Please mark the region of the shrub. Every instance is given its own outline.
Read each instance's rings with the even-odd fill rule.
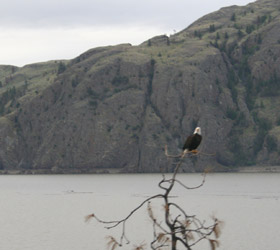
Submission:
[[[125,85],[129,83],[129,78],[126,76],[117,75],[113,78],[112,83],[115,87],[116,86]]]
[[[268,16],[266,15],[262,15],[264,16],[258,16],[257,19],[257,24],[260,25],[264,23],[267,19]]]
[[[200,40],[202,37],[202,33],[199,31],[195,30],[194,35],[194,36],[199,38]]]
[[[227,41],[229,38],[229,36],[227,32],[225,32],[224,37]]]
[[[66,67],[64,63],[60,62],[58,66],[58,72],[56,73],[60,74],[63,73],[66,69]]]
[[[93,91],[91,87],[88,87],[87,90],[88,97],[89,96],[93,98],[98,98],[99,97],[98,92],[97,94],[94,90]]]
[[[244,33],[240,30],[242,29],[238,29],[238,36],[241,40],[242,37],[244,37]]]
[[[98,104],[97,101],[93,100],[91,100],[90,99],[89,104],[91,107],[96,108]]]
[[[76,77],[74,80],[73,78],[71,84],[74,89],[79,83]]]
[[[255,27],[253,24],[251,25],[246,26],[246,33],[248,34],[252,33],[255,29]]]
[[[277,140],[274,136],[268,135],[266,139],[267,147],[269,153],[274,152],[272,151],[277,151],[277,149],[278,145]]]
[[[234,120],[236,119],[238,114],[236,113],[238,112],[233,109],[229,107],[228,107],[226,111],[226,115],[229,119]]]
[[[260,128],[261,129],[265,131],[269,131],[272,127],[272,124],[270,120],[265,118],[258,118],[258,124]]]
[[[215,25],[213,24],[212,23],[209,27],[209,32],[211,32],[211,33],[216,31]]]

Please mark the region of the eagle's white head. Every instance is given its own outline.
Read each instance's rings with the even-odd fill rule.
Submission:
[[[196,127],[194,131],[194,134],[198,134],[201,135],[201,128],[200,127]]]

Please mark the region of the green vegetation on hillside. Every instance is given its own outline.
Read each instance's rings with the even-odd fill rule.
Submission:
[[[192,133],[194,126],[202,126],[203,140],[200,150],[215,157],[198,157],[196,161],[187,161],[181,171],[200,171],[202,166],[218,166],[218,170],[233,170],[236,166],[253,165],[280,165],[280,114],[278,108],[280,104],[280,22],[280,3],[275,0],[261,0],[243,7],[234,6],[225,8],[202,17],[186,29],[169,37],[165,35],[154,37],[138,46],[127,44],[92,49],[69,61],[56,61],[27,65],[21,68],[10,66],[0,66],[0,116],[1,135],[0,165],[4,170],[10,168],[32,171],[40,168],[50,172],[70,171],[85,172],[115,171],[122,172],[160,172],[163,160],[162,150],[165,143],[176,152],[181,151],[181,146],[186,136]],[[151,167],[151,161],[156,163]]]

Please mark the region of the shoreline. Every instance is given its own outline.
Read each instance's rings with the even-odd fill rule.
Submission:
[[[25,170],[27,169],[16,169],[10,170],[8,169],[4,170],[0,170],[0,175],[57,175],[78,174],[76,175],[83,174],[138,174],[152,174],[150,173],[146,173],[128,172],[123,169],[106,168],[102,169],[98,168],[100,169],[90,169],[92,170],[84,169],[31,169]],[[280,166],[247,166],[245,167],[241,167],[229,169],[228,168],[224,171],[214,171],[211,173],[280,173]],[[186,173],[195,173],[192,171],[188,172],[183,172]],[[198,172],[196,173],[200,173],[202,172]]]
[[[237,171],[237,172],[242,173],[280,173],[280,166],[253,166],[251,167],[239,167]]]

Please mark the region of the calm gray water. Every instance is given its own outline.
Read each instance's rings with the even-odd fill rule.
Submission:
[[[161,192],[157,185],[161,175],[61,175],[19,176],[0,176],[0,249],[7,250],[100,250],[107,249],[105,240],[105,236],[112,235],[116,237],[120,234],[119,230],[108,231],[95,221],[84,223],[84,216],[94,212],[100,217],[106,219],[120,219],[125,216],[146,197]],[[214,215],[225,222],[220,241],[220,250],[278,250],[280,243],[279,231],[280,221],[280,174],[209,174],[204,186],[197,190],[189,191],[177,186],[172,194],[175,201],[184,207],[186,211],[210,222],[210,217]],[[133,249],[133,245],[149,241],[152,232],[152,228],[145,207],[136,214],[127,226],[128,236],[133,243],[121,249]],[[199,184],[202,175],[196,174],[181,174],[179,179],[189,185]],[[208,243],[205,243],[194,249],[209,249]],[[161,212],[163,208],[155,202],[153,206]]]

